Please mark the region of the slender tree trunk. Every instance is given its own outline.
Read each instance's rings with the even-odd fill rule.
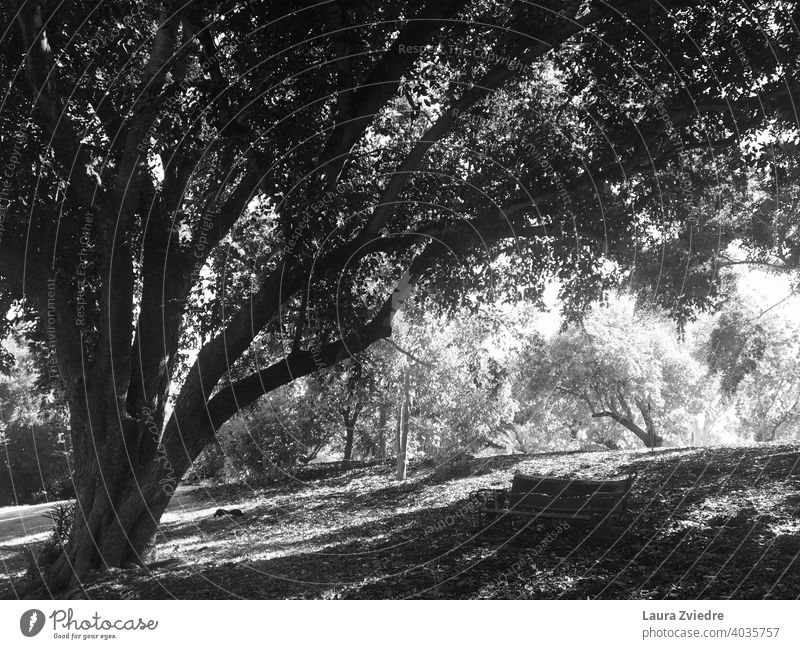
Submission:
[[[382,461],[386,459],[386,436],[387,412],[386,403],[382,400],[381,400],[378,407],[379,408],[378,435],[378,445],[379,457]]]
[[[402,400],[399,400],[396,410],[395,440],[395,456],[398,473],[399,472],[401,452],[402,426],[402,409],[403,407]]]
[[[408,414],[407,405],[404,400],[400,405],[398,412],[397,439],[397,451],[396,478],[401,481],[406,479],[407,475],[407,453],[408,431]]]
[[[349,419],[345,421],[346,436],[345,434],[344,461],[351,461],[354,442],[355,424],[355,420]]]
[[[401,481],[406,479],[407,473],[407,458],[410,404],[409,373],[407,369],[404,374],[402,396],[399,410],[398,411],[398,419],[396,443],[397,449],[397,463],[396,478]]]

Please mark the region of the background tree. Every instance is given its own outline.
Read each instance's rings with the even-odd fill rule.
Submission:
[[[321,397],[319,407],[331,409],[339,415],[341,424],[344,429],[342,454],[345,461],[352,461],[356,440],[356,426],[361,416],[374,399],[377,388],[374,363],[370,352],[363,352],[311,377],[309,381],[318,383]]]
[[[502,347],[508,334],[491,314],[484,313],[471,315],[467,312],[454,313],[447,317],[421,312],[411,312],[399,317],[396,329],[398,344],[404,350],[412,350],[413,356],[402,359],[411,372],[414,395],[411,424],[413,452],[432,457],[447,457],[459,452],[474,452],[483,446],[501,420],[512,418],[516,403],[513,398],[505,367],[508,350]]]
[[[767,332],[756,308],[745,305],[741,299],[733,299],[720,313],[710,333],[706,352],[711,371],[719,375],[722,389],[728,396],[734,394],[745,377],[754,372],[765,352],[769,343]]]
[[[688,418],[697,404],[697,391],[704,378],[703,366],[680,343],[673,323],[654,312],[636,308],[633,299],[623,296],[593,308],[580,326],[574,326],[555,336],[548,345],[545,372],[551,378],[554,389],[581,405],[590,417],[596,419],[609,419],[633,434],[648,448],[661,447],[668,430],[671,435],[688,425]],[[601,435],[601,442],[608,441]]]
[[[0,505],[14,505],[65,498],[73,494],[71,477],[66,411],[59,404],[54,393],[42,391],[36,359],[22,341],[10,339],[3,343],[11,359],[4,373],[0,373]]]
[[[768,343],[764,345],[755,363],[742,377],[737,386],[735,401],[743,432],[758,442],[768,442],[781,440],[796,439],[800,436],[800,326],[796,320],[796,308],[788,309],[776,309],[760,326],[760,331]]]

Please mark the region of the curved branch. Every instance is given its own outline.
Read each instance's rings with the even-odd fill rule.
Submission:
[[[633,433],[649,448],[651,448],[650,436],[646,431],[642,429],[630,419],[612,411],[601,411],[597,412],[592,412],[591,417],[596,418],[609,417]]]
[[[386,338],[387,342],[391,344],[393,347],[413,361],[424,366],[429,367],[434,367],[433,364],[424,361],[420,359],[410,352],[407,351],[400,347],[395,341],[390,338]]]
[[[401,308],[403,299],[410,287],[418,281],[428,266],[435,259],[434,244],[429,244],[413,261],[393,292],[370,321],[357,330],[339,340],[308,350],[292,352],[283,359],[236,382],[221,390],[209,400],[198,401],[197,397],[210,393],[216,382],[204,384],[198,393],[195,386],[185,400],[180,399],[164,437],[164,442],[177,456],[184,455],[187,450],[199,452],[222,423],[264,394],[296,379],[333,365],[346,358],[363,351],[376,341],[391,336],[393,315]],[[184,438],[179,431],[186,428],[186,421],[196,421],[191,430],[191,434]]]

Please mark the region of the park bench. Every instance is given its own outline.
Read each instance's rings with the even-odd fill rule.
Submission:
[[[513,524],[521,518],[538,519],[566,519],[604,525],[611,530],[622,516],[626,513],[628,496],[636,476],[635,470],[627,478],[608,480],[569,479],[533,475],[515,474],[512,481],[511,489],[482,489],[472,493],[472,497],[478,502],[478,523],[481,528],[498,519],[506,517]]]

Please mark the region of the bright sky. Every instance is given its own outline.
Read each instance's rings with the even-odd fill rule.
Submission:
[[[738,276],[738,289],[743,301],[766,313],[777,308],[800,322],[800,296],[792,291],[792,277],[789,273],[769,272],[754,266],[736,266],[734,271]],[[559,282],[553,281],[548,284],[544,294],[545,311],[537,316],[532,326],[543,335],[548,336],[556,333],[561,323],[560,304],[558,298]]]
[[[763,311],[774,308],[778,308],[800,321],[800,296],[792,292],[791,277],[784,273],[770,273],[757,268],[738,267],[737,272],[739,278],[738,285],[740,294],[746,302],[759,308]]]

